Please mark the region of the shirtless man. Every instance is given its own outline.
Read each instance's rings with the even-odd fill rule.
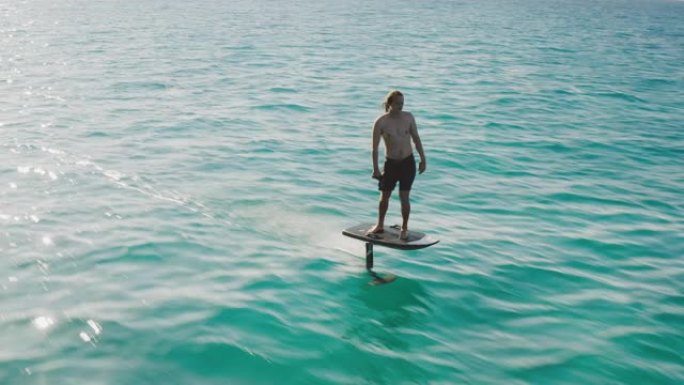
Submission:
[[[367,232],[370,235],[384,232],[384,221],[392,192],[398,181],[402,216],[403,220],[400,237],[403,241],[408,238],[408,222],[410,211],[409,193],[416,174],[415,160],[412,153],[411,139],[420,155],[419,173],[423,173],[426,168],[426,160],[414,117],[411,113],[402,111],[404,100],[403,94],[396,90],[390,92],[386,97],[384,103],[385,113],[376,119],[373,126],[372,141],[372,149],[373,177],[379,180],[380,199],[377,224]],[[378,161],[378,148],[381,137],[384,142],[386,159],[384,165],[384,173],[380,172]]]

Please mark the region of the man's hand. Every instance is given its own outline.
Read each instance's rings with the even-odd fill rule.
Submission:
[[[422,174],[426,169],[426,162],[425,160],[421,160],[419,164],[419,174]]]
[[[374,169],[372,176],[372,178],[380,180],[382,177],[382,175],[379,169]]]

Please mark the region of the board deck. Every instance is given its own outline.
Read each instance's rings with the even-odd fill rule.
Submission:
[[[370,236],[365,234],[376,224],[370,223],[364,223],[342,230],[343,235],[370,243],[396,249],[409,250],[419,249],[431,246],[439,242],[439,240],[420,232],[409,230],[408,240],[400,240],[400,226],[396,225],[389,227],[385,227],[383,233],[377,234]]]

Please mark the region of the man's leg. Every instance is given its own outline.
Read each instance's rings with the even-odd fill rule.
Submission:
[[[410,190],[403,190],[405,191],[400,190],[399,193],[401,202],[401,206],[402,218],[403,219],[400,238],[404,240],[408,238],[408,223],[410,212],[410,199],[409,201]]]
[[[378,212],[378,220],[376,226],[369,230],[367,234],[380,233],[384,231],[384,222],[387,210],[389,205],[389,201],[392,191],[391,190],[387,191],[381,191]]]

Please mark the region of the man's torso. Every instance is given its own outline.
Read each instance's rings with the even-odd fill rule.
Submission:
[[[382,117],[380,123],[380,127],[381,135],[385,144],[386,157],[393,160],[400,160],[412,155],[411,136],[411,130],[412,116],[407,112],[402,111],[400,115],[396,117],[387,114]]]

